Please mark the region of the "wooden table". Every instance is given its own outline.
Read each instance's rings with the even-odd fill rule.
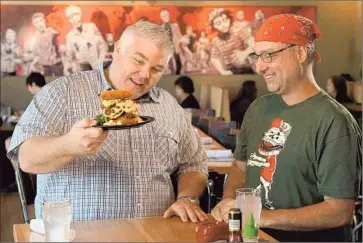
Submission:
[[[86,221],[72,222],[71,228],[76,231],[74,242],[158,242],[196,242],[196,236],[195,229],[197,224],[189,223],[182,223],[180,219],[176,217],[169,219],[164,219],[161,217],[150,217],[148,218],[118,219],[118,220],[91,221]],[[40,242],[45,241],[45,236],[31,231],[28,224],[16,224],[13,227],[14,242]],[[259,237],[270,242],[277,242],[275,239],[260,230]]]
[[[208,161],[207,163],[209,171],[210,170],[212,170],[217,172],[220,174],[228,174],[229,171],[233,164],[232,162],[228,161],[217,161],[219,162],[213,161]],[[225,150],[225,148],[219,143],[212,138],[213,142],[212,142],[211,146],[207,146],[206,145],[207,149],[212,149]],[[196,127],[194,127],[200,137],[209,137],[208,135],[198,128]]]

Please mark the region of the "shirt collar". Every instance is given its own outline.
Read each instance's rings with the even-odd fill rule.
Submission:
[[[111,63],[112,62],[106,62],[98,65],[98,68],[97,68],[101,76],[101,89],[99,93],[100,93],[105,90],[111,90],[113,89],[107,80],[104,74],[104,69],[108,67]],[[159,93],[157,88],[153,87],[149,92],[145,94],[137,100],[144,102],[142,101],[149,101],[150,99],[155,102],[160,103],[160,93]]]

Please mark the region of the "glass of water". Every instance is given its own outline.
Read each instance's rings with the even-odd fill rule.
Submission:
[[[258,242],[258,233],[260,217],[261,212],[262,208],[261,197],[261,192],[259,189],[251,188],[242,188],[236,190],[236,207],[240,208],[242,213],[242,226],[243,234],[242,232],[244,242]]]
[[[46,241],[49,242],[68,242],[70,233],[70,226],[72,218],[70,201],[67,199],[62,199],[60,200],[51,200],[43,202],[43,220],[45,229]]]

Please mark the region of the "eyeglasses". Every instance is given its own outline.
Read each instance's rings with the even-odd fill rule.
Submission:
[[[269,63],[272,62],[272,55],[283,51],[296,45],[293,44],[291,45],[286,47],[273,52],[267,53],[263,53],[259,55],[255,53],[251,53],[248,57],[249,61],[252,63],[256,63],[260,57],[265,63]]]

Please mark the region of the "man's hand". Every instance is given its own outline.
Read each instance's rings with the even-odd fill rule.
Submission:
[[[184,222],[188,222],[188,218],[191,222],[196,223],[200,221],[204,221],[208,219],[208,216],[201,210],[200,206],[190,201],[186,200],[178,200],[173,204],[172,204],[168,210],[164,213],[164,218],[169,218],[175,215],[180,217],[183,223]]]
[[[233,72],[229,70],[223,70],[222,72],[221,70],[221,75],[233,75]]]
[[[97,121],[90,119],[83,119],[75,124],[72,128],[69,133],[64,136],[67,142],[67,147],[70,154],[75,156],[86,155],[91,155],[97,152],[100,147],[105,139],[107,138],[108,132],[100,128],[93,128],[92,126],[96,125]]]
[[[214,219],[220,222],[223,221],[227,222],[228,218],[228,214],[229,210],[230,209],[236,206],[236,199],[230,198],[225,198],[227,199],[223,199],[220,203],[218,203],[212,211],[211,215],[212,215]]]

